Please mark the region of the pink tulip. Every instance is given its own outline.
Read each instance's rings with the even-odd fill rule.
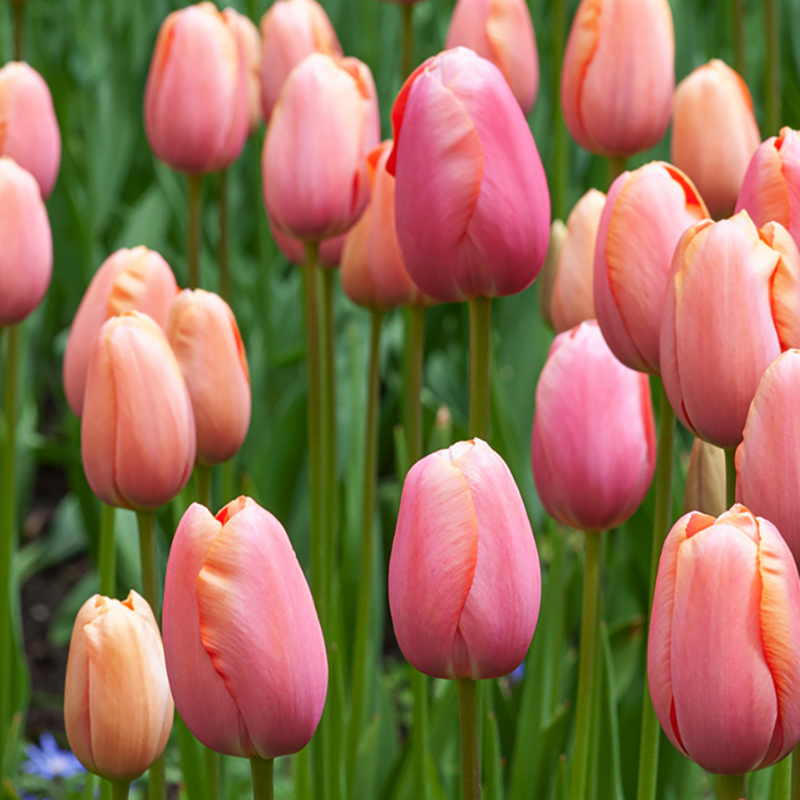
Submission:
[[[297,266],[304,266],[306,262],[306,256],[303,242],[285,234],[276,228],[271,219],[268,219],[269,228],[275,242],[281,252],[288,261]],[[333,268],[340,266],[342,254],[347,234],[340,235],[321,241],[318,254],[320,267]]]
[[[287,534],[277,519],[249,498],[241,497],[225,506],[214,518],[205,507],[194,503],[183,516],[174,538],[168,562],[164,596],[163,627],[167,668],[177,709],[192,733],[209,748],[232,756],[271,758],[296,752],[309,743],[321,716],[326,697],[328,672],[325,644],[312,596]]]
[[[298,239],[319,241],[345,232],[357,221],[369,198],[365,157],[379,142],[379,116],[374,82],[368,67],[356,59],[348,58],[338,60],[319,54],[312,54],[291,72],[273,112],[264,146],[262,164],[265,204],[269,217],[279,230]]]
[[[538,54],[532,20],[525,0],[458,0],[453,12],[445,43],[446,50],[461,46],[469,48],[498,67],[507,81],[524,113],[528,115],[535,102],[539,85],[539,73]]]
[[[269,121],[284,84],[292,70],[311,53],[317,52],[340,59],[343,53],[336,34],[324,9],[316,0],[276,0],[261,19],[260,27],[262,44],[261,79],[261,102],[264,120]]]
[[[244,53],[239,46],[234,28],[211,2],[203,2],[174,12],[167,17],[160,30],[147,81],[144,110],[147,138],[156,156],[178,171],[193,174],[203,174],[224,169],[238,158],[248,133],[248,79]]]
[[[0,69],[0,155],[8,155],[37,179],[44,200],[50,196],[58,175],[61,153],[61,138],[49,88],[39,73],[28,65],[20,62],[10,62]]]
[[[434,453],[417,462],[406,476],[389,567],[389,601],[396,638],[405,657],[415,668],[434,677],[480,679],[497,677],[510,673],[520,664],[527,651],[536,626],[540,601],[540,571],[538,555],[527,513],[515,481],[504,461],[486,443],[476,439]]]
[[[659,345],[662,310],[674,251],[681,236],[688,227],[709,215],[706,206],[689,179],[677,168],[662,162],[652,162],[632,172],[625,172],[616,179],[610,188],[598,231],[594,265],[594,299],[598,322],[612,351],[618,359],[631,368],[657,375],[660,371]]]
[[[259,125],[262,120],[261,99],[261,40],[258,29],[250,19],[229,6],[223,10],[222,14],[231,29],[236,35],[239,47],[244,57],[244,62],[247,74],[248,114],[248,132],[252,133]]]
[[[733,210],[749,163],[761,140],[754,114],[750,93],[742,78],[722,61],[715,59],[696,69],[677,86],[673,102],[673,127],[671,141],[672,161],[694,181],[714,217],[727,217]]]
[[[82,419],[81,444],[84,468],[89,485],[98,497],[106,504],[135,509],[155,509],[174,498],[188,482],[195,461],[196,437],[191,401],[177,361],[161,329],[146,315],[133,311],[108,320],[101,329],[89,364]]]
[[[408,274],[424,293],[443,302],[459,301],[478,296],[504,296],[522,291],[535,279],[545,258],[550,225],[550,199],[541,161],[529,128],[505,79],[495,66],[466,48],[455,48],[425,61],[406,81],[394,105],[392,116],[395,145],[386,167],[396,178],[396,230]]]
[[[664,388],[678,419],[696,435],[719,447],[732,448],[740,443],[750,403],[765,369],[783,350],[800,345],[800,256],[789,234],[774,222],[758,231],[744,210],[730,219],[718,222],[702,221],[686,231],[676,249],[663,312],[660,358]]]
[[[74,414],[80,418],[82,413],[88,367],[99,332],[107,319],[129,311],[138,310],[150,316],[161,328],[165,330],[170,307],[178,292],[175,278],[168,264],[158,253],[143,246],[118,250],[106,259],[95,274],[81,302],[71,327],[63,362],[63,379],[66,398]]]
[[[800,581],[794,559],[775,526],[739,504],[717,518],[694,512],[683,516],[670,531],[661,554],[650,626],[648,652],[648,678],[653,705],[663,729],[674,746],[709,772],[740,775],[779,762],[795,747],[800,737]]]
[[[622,365],[609,349],[596,322],[589,321],[555,337],[538,383],[532,437],[532,467],[538,494],[547,512],[562,524],[586,531],[598,532],[616,527],[626,521],[642,502],[653,477],[655,462],[655,429],[648,378]]]

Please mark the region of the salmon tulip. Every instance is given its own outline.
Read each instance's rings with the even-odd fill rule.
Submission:
[[[552,329],[553,325],[551,306],[554,286],[557,276],[561,254],[567,235],[567,227],[561,220],[555,219],[551,225],[548,246],[544,263],[538,279],[539,300],[540,310],[544,320]]]
[[[258,126],[262,120],[261,99],[261,38],[257,27],[249,18],[229,7],[222,12],[229,26],[236,36],[239,47],[243,55],[247,76],[248,114],[248,132],[252,133]]]

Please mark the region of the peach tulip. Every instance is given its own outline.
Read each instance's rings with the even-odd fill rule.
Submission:
[[[261,99],[261,40],[258,29],[250,19],[229,7],[224,9],[222,13],[230,27],[236,35],[239,47],[243,54],[245,67],[247,72],[248,115],[248,132],[252,133],[258,126],[262,120]]]
[[[684,500],[684,512],[697,511],[717,517],[727,509],[726,494],[726,469],[725,454],[723,450],[698,438],[695,438],[690,454],[686,478]]]
[[[544,320],[552,329],[553,325],[551,308],[554,285],[557,277],[561,254],[567,234],[567,227],[561,220],[555,219],[551,225],[547,251],[543,266],[538,279],[539,298],[540,310]]]
[[[163,332],[149,316],[133,311],[108,320],[100,330],[89,365],[84,400],[81,439],[84,470],[91,489],[106,504],[134,509],[155,509],[174,498],[188,482],[195,461],[196,443],[195,425],[190,397],[178,363]]]
[[[707,64],[696,69],[677,86],[673,100],[671,148],[672,161],[694,181],[714,217],[726,217],[733,211],[748,164],[761,141],[759,130],[754,116],[751,95],[742,78],[722,61],[714,59]]]
[[[166,334],[184,376],[193,408],[197,437],[197,461],[204,465],[213,465],[228,460],[241,448],[249,427],[251,408],[249,371],[244,347],[235,318],[228,304],[218,295],[198,289],[194,291],[186,289],[177,296],[170,311]]]
[[[674,250],[681,236],[688,227],[708,216],[706,207],[691,181],[677,168],[662,162],[653,162],[636,170],[621,174],[611,186],[599,226],[594,265],[594,300],[598,321],[608,344],[615,356],[629,367],[656,375],[660,374],[659,342],[662,311]]]
[[[616,359],[608,347],[596,321],[587,321],[555,338],[538,382],[532,436],[532,463],[534,480],[541,501],[548,513],[562,524],[588,532],[598,532],[616,527],[626,521],[642,502],[653,477],[655,465],[655,426],[647,376],[627,368]]]
[[[325,644],[312,595],[286,532],[276,518],[249,498],[241,497],[227,504],[215,517],[204,507],[194,503],[185,513],[176,532],[170,553],[164,591],[163,626],[167,668],[177,709],[191,732],[209,748],[228,755],[268,758],[295,753],[308,744],[320,719],[326,699],[328,672]]]
[[[387,164],[388,172],[396,176],[395,213],[397,236],[409,276],[425,294],[444,302],[460,301],[478,296],[504,296],[522,291],[535,279],[545,259],[550,225],[550,199],[544,172],[532,134],[508,85],[497,67],[464,47],[444,52],[424,62],[406,81],[395,102],[392,117],[395,144]]]
[[[341,59],[343,51],[324,8],[315,0],[276,0],[261,19],[260,26],[262,46],[262,58],[260,67],[261,81],[261,101],[263,117],[268,123],[286,80],[293,69],[310,54],[315,52]]]
[[[709,772],[739,775],[774,764],[790,753],[800,738],[800,579],[791,553],[773,523],[756,516],[740,504],[716,518],[696,512],[684,515],[670,531],[661,554],[650,625],[648,652],[648,677],[653,706],[663,729],[674,746]]]
[[[44,200],[50,196],[58,175],[61,153],[61,138],[49,88],[39,73],[24,62],[10,62],[0,69],[0,155],[8,155],[34,176],[38,183]]]
[[[226,168],[238,158],[247,136],[249,120],[247,67],[232,24],[208,1],[172,12],[161,26],[147,80],[144,110],[146,136],[155,155],[177,171],[193,174],[205,174]]]
[[[336,59],[316,53],[307,57],[289,76],[271,118],[264,145],[262,164],[265,206],[272,221],[281,232],[302,240],[317,241],[344,233],[357,221],[370,197],[365,157],[379,142],[379,121],[376,90],[368,66],[353,58]]]
[[[507,81],[523,111],[527,116],[535,102],[539,85],[539,73],[538,54],[532,20],[525,0],[458,0],[453,12],[445,42],[446,50],[462,45],[469,48],[498,67]]]
[[[167,676],[163,646],[157,623],[147,601],[132,590],[123,602],[96,594],[85,602],[78,613],[73,629],[68,658],[64,696],[64,721],[70,746],[79,760],[88,770],[109,780],[128,782],[140,776],[163,752],[173,724],[174,707]]]
[[[288,261],[297,266],[304,266],[306,262],[306,255],[303,242],[285,234],[276,228],[272,221],[268,219],[269,228],[275,242],[281,252]],[[321,241],[318,252],[319,266],[326,268],[334,268],[340,266],[342,253],[347,234],[342,234]]]
[[[52,271],[52,239],[49,221],[38,183],[32,175],[7,156],[0,156],[0,268],[0,326],[13,325],[25,318],[39,305],[48,289]]]
[[[663,311],[660,358],[664,388],[677,417],[692,433],[719,447],[734,448],[741,442],[748,411],[763,372],[783,350],[800,345],[800,255],[786,229],[773,222],[758,231],[745,210],[726,221],[702,221],[687,230],[676,248]]]
[[[561,77],[561,103],[566,124],[574,139],[590,152],[606,156],[627,157],[654,146],[661,140],[669,123],[674,80],[674,35],[671,11],[667,0],[581,0],[573,21],[565,52]]]
[[[508,674],[521,663],[531,642],[539,614],[541,578],[538,554],[527,513],[515,481],[502,458],[480,439],[459,443],[423,458],[412,467],[405,480],[389,568],[389,601],[396,638],[405,657],[415,668],[433,677],[446,678],[488,679]]]
[[[130,249],[120,249],[106,259],[92,278],[72,323],[63,361],[63,381],[67,400],[74,414],[81,418],[89,363],[100,330],[107,319],[129,311],[138,310],[150,316],[161,328],[165,330],[170,307],[178,292],[177,284],[171,268],[159,254],[143,246]]]

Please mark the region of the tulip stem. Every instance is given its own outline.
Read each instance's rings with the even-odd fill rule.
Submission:
[[[715,775],[717,800],[744,800],[747,796],[745,775]]]
[[[115,564],[115,507],[101,503],[101,524],[98,561],[99,567],[100,594],[109,597],[114,597],[116,593]]]
[[[201,230],[202,175],[188,174],[188,288],[193,289],[199,288],[201,283],[200,266]]]
[[[218,753],[208,747],[204,747],[204,763],[207,791],[206,796],[208,800],[218,800],[219,796],[219,757]]]
[[[609,156],[609,186],[613,183],[615,179],[624,172],[626,168],[627,159],[623,156]]]
[[[403,20],[402,54],[401,67],[401,82],[404,83],[411,73],[413,68],[414,61],[413,56],[414,51],[413,32],[413,3],[400,3]]]
[[[322,356],[322,395],[323,471],[325,505],[323,515],[323,520],[327,562],[326,569],[325,600],[327,604],[331,604],[332,578],[336,571],[337,541],[337,527],[336,520],[338,519],[336,469],[336,418],[335,373],[336,369],[334,295],[334,282],[336,275],[336,269],[322,269],[322,310],[320,330],[320,344]]]
[[[111,783],[112,789],[112,800],[127,800],[129,793],[130,783],[126,781],[114,781]]]
[[[19,62],[23,61],[24,28],[25,16],[25,7],[26,3],[22,0],[12,0],[11,4],[12,8],[14,35],[14,60]]]
[[[745,23],[744,14],[744,0],[731,0],[732,21],[733,35],[734,67],[737,73],[745,80],[745,44],[744,27]]]
[[[566,219],[569,176],[569,167],[568,154],[569,140],[561,109],[560,92],[561,76],[566,37],[566,0],[554,0],[551,13],[552,57],[551,67],[553,108],[552,115],[554,150],[553,160],[555,175],[553,183],[553,218],[558,219]]]
[[[798,744],[793,751],[791,757],[791,792],[790,796],[791,800],[800,800],[800,744]]]
[[[469,679],[456,679],[458,697],[461,732],[463,792],[464,800],[477,800],[481,797],[478,732],[477,697],[477,682]]]
[[[195,473],[197,485],[197,502],[203,505],[210,510],[212,505],[212,494],[211,487],[212,471],[211,467],[197,463],[195,467]]]
[[[780,5],[779,0],[764,0],[764,14],[766,57],[766,68],[765,73],[766,81],[765,136],[772,136],[778,134],[781,118],[781,85],[780,62]]]
[[[255,757],[250,759],[253,782],[253,792],[254,800],[273,800],[274,795],[273,790],[273,770],[274,760]]]
[[[726,504],[729,509],[735,504],[736,486],[735,448],[725,449],[726,475]]]
[[[138,510],[137,516],[139,535],[143,596],[149,604],[156,619],[160,619],[160,614],[157,569],[155,537],[155,516],[153,510]]]
[[[479,296],[469,300],[470,318],[470,404],[469,435],[483,440],[488,443],[490,426],[490,343],[491,321],[491,298]]]
[[[218,194],[219,236],[218,258],[219,266],[219,284],[221,297],[229,304],[231,303],[231,283],[229,249],[229,225],[228,202],[228,169],[224,169],[219,173]]]

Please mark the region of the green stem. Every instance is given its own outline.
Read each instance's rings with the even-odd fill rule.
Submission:
[[[22,0],[12,0],[11,4],[12,8],[14,35],[14,60],[18,62],[23,61],[23,57],[25,10],[26,3]]]
[[[609,156],[609,186],[625,171],[627,160],[625,156]]]
[[[212,471],[212,467],[197,463],[195,467],[195,473],[197,485],[197,502],[203,505],[214,513],[212,509],[212,493],[211,489]]]
[[[199,288],[201,284],[200,263],[201,231],[202,175],[188,174],[188,288],[193,289]]]
[[[180,716],[176,712],[174,722],[180,757],[180,766],[184,781],[184,789],[187,800],[211,800],[212,796],[207,792],[205,777],[203,773],[200,751],[203,747],[194,737]]]
[[[791,800],[800,800],[800,744],[798,744],[793,751],[791,757]]]
[[[164,754],[151,764],[149,771],[148,796],[148,800],[166,800],[165,769]]]
[[[717,800],[742,800],[747,797],[746,788],[746,775],[717,775],[715,778]]]
[[[250,759],[253,784],[253,792],[254,800],[273,800],[274,795],[273,790],[273,759],[263,759],[256,757]]]
[[[772,768],[772,785],[770,795],[770,800],[789,800],[791,791],[792,769],[792,757],[786,757]]]
[[[584,800],[589,785],[588,781],[589,753],[591,735],[592,687],[597,651],[597,637],[599,614],[601,533],[586,533],[585,538],[585,557],[578,684],[575,725],[575,735],[571,776],[571,800]]]
[[[220,795],[219,788],[220,779],[219,772],[219,754],[210,748],[204,747],[204,764],[206,783],[206,796],[207,800],[218,800]]]
[[[470,318],[470,404],[469,435],[483,440],[488,443],[490,426],[490,343],[491,321],[491,298],[479,296],[469,300]]]
[[[780,7],[779,0],[764,0],[764,14],[766,57],[766,68],[765,73],[766,81],[765,136],[777,135],[781,120],[781,85],[780,62]]]
[[[326,540],[326,604],[330,605],[333,577],[336,573],[338,513],[337,503],[336,456],[335,339],[334,286],[336,269],[321,269],[322,285],[322,313],[321,336],[322,368],[322,421],[324,465],[323,475],[325,504],[323,515],[323,522]]]
[[[464,800],[479,800],[481,795],[480,782],[478,730],[477,695],[477,682],[467,679],[456,679],[457,686],[461,732],[463,791]]]
[[[220,295],[227,303],[231,304],[231,284],[229,250],[229,225],[228,202],[228,170],[224,169],[219,173],[218,196],[218,208],[220,232],[218,256],[220,275]]]
[[[115,570],[115,507],[102,503],[101,508],[101,524],[99,550],[99,566],[100,594],[109,597],[114,597],[116,593]]]
[[[566,219],[569,172],[568,150],[569,140],[561,109],[560,94],[561,75],[566,37],[566,0],[554,0],[552,7],[552,19],[551,26],[552,34],[551,95],[553,99],[553,114],[552,118],[554,149],[554,163],[555,179],[553,183],[553,219]]]
[[[126,781],[115,781],[111,783],[112,789],[112,796],[113,800],[127,800],[129,793],[130,783]]]
[[[401,81],[404,82],[412,72],[414,62],[413,57],[414,50],[413,35],[413,3],[400,3],[403,21],[401,72]]]
[[[732,26],[733,30],[732,34],[734,57],[734,69],[744,80],[745,76],[745,44],[744,27],[745,23],[744,14],[744,0],[731,0],[731,6]]]
[[[160,619],[160,613],[155,540],[155,516],[152,510],[139,510],[137,516],[139,535],[142,581],[143,596],[150,605],[156,620]]]
[[[407,329],[407,346],[408,356],[406,426],[406,434],[409,465],[415,464],[423,455],[422,404],[421,397],[424,357],[424,342],[425,310],[423,306],[415,305],[408,308]]]
[[[735,448],[725,449],[726,475],[726,503],[728,508],[732,507],[735,503],[736,491],[736,485]]]

